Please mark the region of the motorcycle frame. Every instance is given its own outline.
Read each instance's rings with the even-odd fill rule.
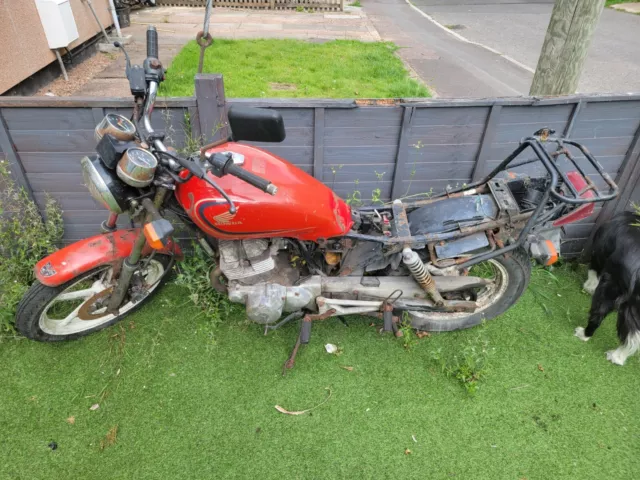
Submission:
[[[508,167],[527,147],[533,150],[537,158],[516,163],[513,168],[540,161],[548,172],[550,179],[540,201],[534,211],[516,215],[510,218],[511,223],[526,222],[516,241],[507,246],[473,256],[464,262],[457,264],[458,268],[467,268],[508,253],[524,245],[531,231],[537,223],[550,197],[566,204],[580,205],[611,200],[617,196],[619,188],[585,147],[573,141],[565,139],[548,138],[549,130],[543,129],[540,136],[549,142],[556,143],[559,148],[555,156],[562,154],[569,159],[586,182],[587,187],[578,192],[565,172],[560,169],[555,161],[542,145],[540,139],[534,136],[524,138],[518,147],[483,179],[466,186],[443,193],[432,200],[402,203],[403,209],[422,206],[426,203],[432,203],[456,196],[460,196],[473,190],[484,189],[489,182]],[[344,236],[356,240],[381,243],[386,246],[396,246],[421,247],[431,243],[456,239],[473,233],[495,229],[505,225],[505,221],[492,221],[464,228],[460,228],[456,231],[414,236],[377,236],[354,233],[350,233]],[[587,175],[565,146],[566,143],[579,149],[604,180],[609,187],[609,192],[603,195]],[[567,186],[573,197],[568,197],[557,191],[559,179]],[[589,191],[594,192],[594,196],[584,196]],[[375,207],[364,207],[372,211]]]

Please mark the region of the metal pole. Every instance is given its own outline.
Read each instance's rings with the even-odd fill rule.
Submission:
[[[202,73],[204,60],[205,49],[214,41],[209,33],[209,25],[213,0],[208,0],[205,7],[205,14],[204,19],[203,30],[197,33],[196,40],[200,47],[201,48],[200,52],[198,68],[198,73]]]
[[[96,21],[100,28],[105,39],[107,43],[111,43],[111,42],[106,32],[106,31],[102,25],[92,4],[91,0],[86,0],[87,3]]]
[[[59,52],[58,49],[54,49],[54,51],[58,61],[64,77],[65,81],[67,81],[69,80],[63,61]]]
[[[122,38],[122,34],[114,3],[114,0],[109,0],[109,4],[112,17],[117,34],[118,38]]]

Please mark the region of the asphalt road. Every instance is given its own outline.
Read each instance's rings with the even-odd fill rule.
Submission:
[[[365,9],[383,38],[394,42],[401,46],[400,56],[442,97],[471,97],[527,94],[543,41],[554,0],[413,0],[414,5],[437,21],[469,40],[489,47],[499,53],[492,52],[480,46],[462,41],[422,16],[403,0],[367,0],[364,4]],[[621,92],[640,91],[640,16],[605,8],[593,38],[582,78],[578,88],[578,92]],[[516,61],[510,63],[504,55]]]

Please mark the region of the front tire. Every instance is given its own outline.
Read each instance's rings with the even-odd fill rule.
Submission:
[[[484,321],[493,319],[503,313],[517,302],[528,286],[531,273],[531,262],[525,250],[519,248],[509,253],[495,258],[490,261],[494,266],[501,277],[499,287],[491,298],[487,298],[486,303],[473,313],[433,313],[408,311],[412,326],[419,330],[442,332],[469,328],[479,325]]]
[[[135,302],[128,296],[120,307],[118,315],[100,313],[107,308],[96,302],[96,298],[115,283],[109,279],[112,268],[109,264],[84,273],[66,283],[56,287],[48,287],[37,281],[31,286],[18,305],[16,317],[16,327],[20,333],[29,339],[46,342],[74,340],[113,325],[129,314],[135,311],[148,301],[166,280],[172,263],[172,256],[157,254],[150,259],[142,276],[149,292],[144,297]],[[89,320],[82,319],[80,312],[86,310],[90,301],[95,308],[90,314],[93,318]],[[109,297],[105,294],[105,301]]]

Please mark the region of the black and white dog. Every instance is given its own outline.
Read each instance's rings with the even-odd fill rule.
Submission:
[[[593,295],[587,328],[577,327],[574,335],[584,341],[588,341],[607,315],[616,308],[618,312],[617,333],[621,343],[617,349],[606,352],[606,358],[616,365],[623,365],[628,357],[636,352],[640,346],[640,225],[640,217],[630,212],[623,212],[615,216],[596,231],[594,238],[590,268],[587,281],[582,285],[585,290]]]

